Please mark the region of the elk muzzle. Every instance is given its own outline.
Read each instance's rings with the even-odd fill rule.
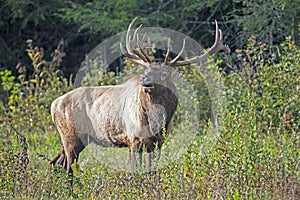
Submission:
[[[151,82],[150,78],[146,75],[144,76],[140,79],[140,83],[144,92],[147,93],[151,93],[154,88],[154,84]]]

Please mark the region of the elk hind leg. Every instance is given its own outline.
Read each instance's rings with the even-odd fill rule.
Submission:
[[[67,159],[64,149],[64,147],[62,147],[60,151],[58,153],[49,163],[51,165],[59,165],[63,167],[65,171],[66,169],[67,171]]]
[[[82,142],[77,136],[73,136],[71,140],[69,140],[67,144],[66,142],[64,146],[67,160],[67,165],[66,169],[69,174],[73,174],[72,164],[76,161],[77,164],[79,157],[79,153],[83,150],[85,146]]]
[[[62,137],[62,140],[63,146],[56,156],[49,162],[49,164],[54,165],[58,165],[62,166],[64,170],[71,174],[73,173],[72,166],[72,165],[75,161],[77,162],[79,157],[79,153],[83,150],[85,146],[81,140],[75,135],[73,135],[73,136],[65,138],[67,137]]]

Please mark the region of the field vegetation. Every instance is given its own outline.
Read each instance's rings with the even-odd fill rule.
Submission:
[[[2,98],[1,104],[0,181],[0,197],[5,198],[48,199],[74,198],[151,199],[163,198],[170,199],[207,199],[298,199],[300,195],[299,183],[300,179],[299,163],[300,157],[300,137],[299,132],[300,118],[300,79],[300,50],[288,37],[278,48],[278,52],[271,57],[266,56],[266,45],[259,42],[253,35],[249,40],[246,48],[237,50],[234,54],[239,58],[241,68],[225,73],[220,69],[219,75],[224,83],[222,92],[226,100],[226,105],[221,116],[223,123],[220,134],[215,143],[205,152],[200,148],[210,130],[209,110],[210,100],[201,96],[193,102],[202,109],[208,113],[201,117],[198,133],[187,149],[180,158],[159,169],[160,182],[156,183],[152,180],[147,179],[144,173],[125,172],[114,170],[90,158],[87,151],[81,156],[81,160],[89,160],[84,165],[76,164],[73,187],[69,183],[67,174],[63,172],[60,167],[52,167],[48,165],[49,160],[60,150],[60,137],[52,123],[49,108],[52,101],[58,96],[72,89],[72,82],[61,76],[58,67],[64,53],[57,50],[50,61],[45,60],[41,48],[34,47],[31,40],[28,44],[27,53],[35,70],[26,78],[26,68],[18,65],[19,75],[15,77],[10,70],[1,71],[1,93],[7,95]],[[192,67],[184,69],[187,78],[193,83],[196,90],[202,95],[206,93],[205,86],[200,75]],[[112,84],[122,79],[121,75],[107,77],[105,72],[99,78],[99,85]],[[187,127],[177,127],[175,115],[175,129],[184,130],[186,134],[192,134]],[[129,62],[126,70],[132,70]]]

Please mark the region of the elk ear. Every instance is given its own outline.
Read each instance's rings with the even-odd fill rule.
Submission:
[[[181,78],[183,76],[184,72],[182,70],[174,71],[176,70],[172,71],[172,76],[173,80],[177,80]]]

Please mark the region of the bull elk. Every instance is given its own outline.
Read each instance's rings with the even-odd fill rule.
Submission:
[[[67,172],[72,173],[72,163],[78,160],[80,152],[91,142],[107,147],[129,147],[131,164],[136,167],[136,152],[140,152],[140,162],[142,148],[146,150],[146,172],[151,171],[151,163],[154,157],[154,148],[160,150],[165,138],[164,129],[167,134],[170,130],[171,120],[178,104],[178,100],[176,92],[176,88],[173,81],[181,77],[181,73],[172,69],[172,67],[183,66],[204,61],[211,55],[221,50],[228,52],[230,51],[229,47],[223,44],[222,33],[216,21],[216,30],[215,41],[212,47],[202,55],[185,60],[178,60],[183,52],[185,47],[185,42],[183,41],[182,49],[174,59],[169,58],[170,51],[168,46],[165,58],[163,62],[152,62],[150,58],[143,50],[143,42],[139,38],[138,33],[141,26],[134,31],[133,36],[130,32],[133,25],[136,20],[136,18],[130,23],[126,35],[125,49],[120,43],[120,48],[122,52],[127,58],[136,63],[148,67],[143,75],[136,76],[121,85],[92,87],[79,87],[61,96],[52,102],[51,107],[51,111],[52,119],[61,136],[62,147],[58,154],[50,162],[50,164],[58,165],[62,165]]]

